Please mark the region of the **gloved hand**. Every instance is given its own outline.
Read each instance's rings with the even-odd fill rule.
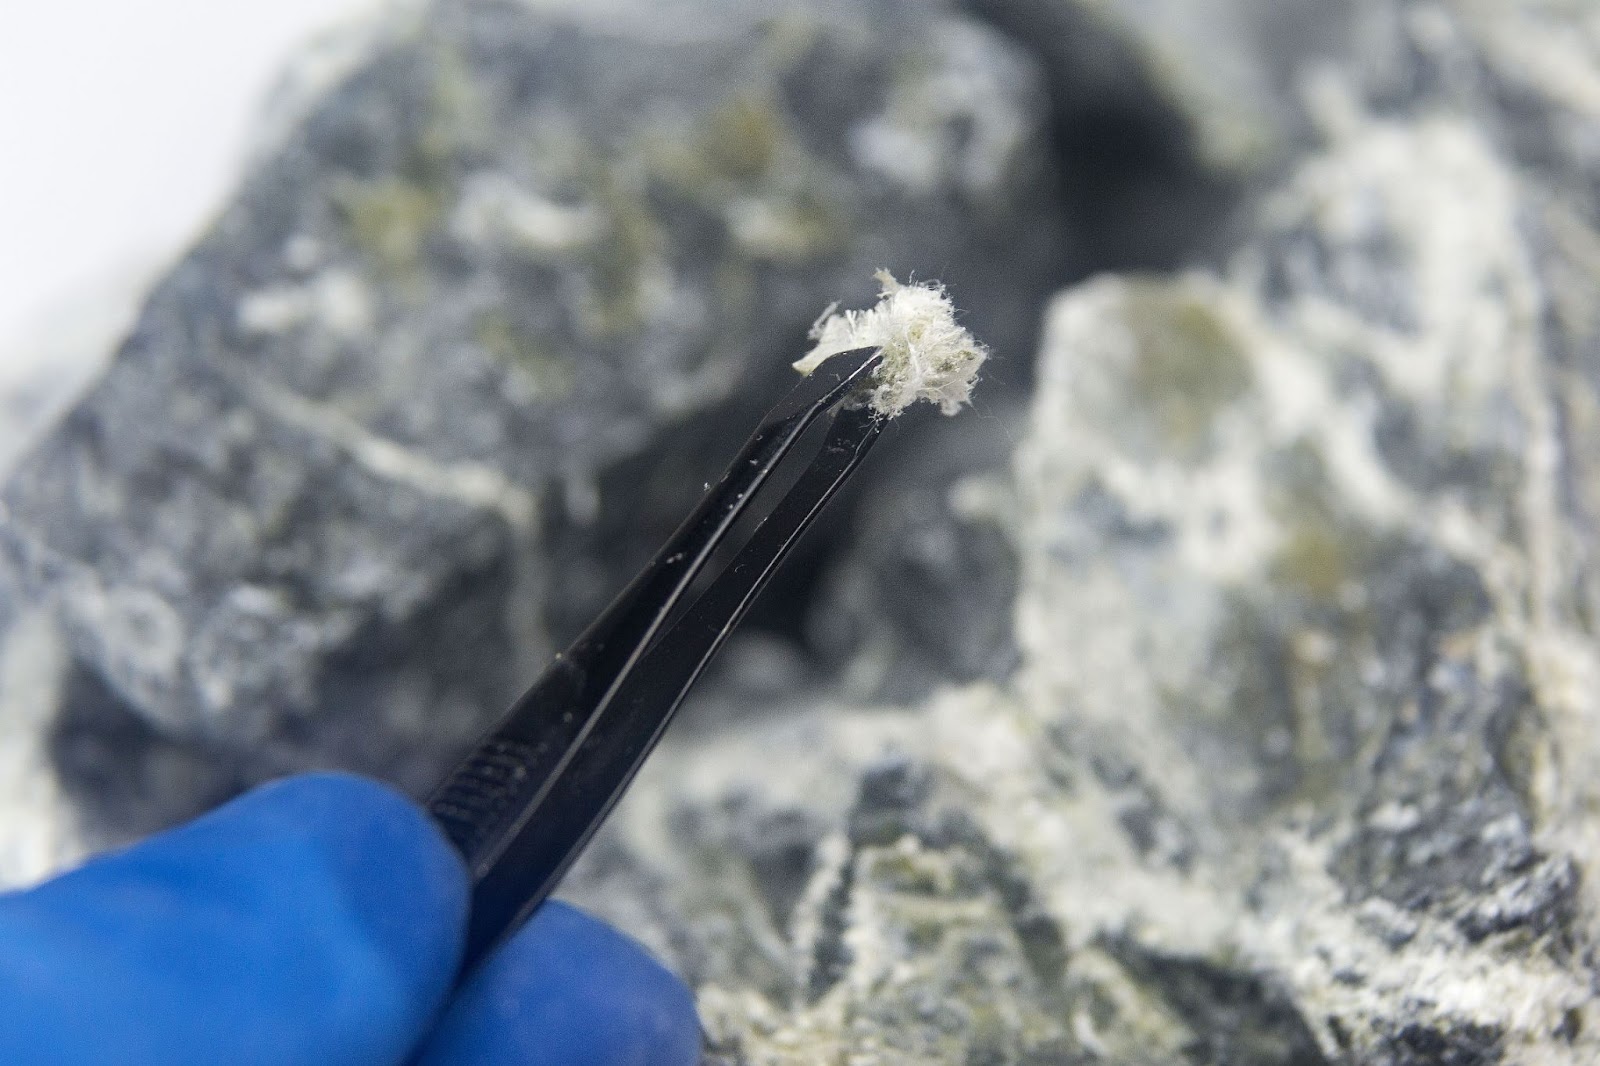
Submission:
[[[462,946],[468,891],[465,869],[442,835],[415,805],[382,785],[347,775],[317,774],[267,785],[201,818],[27,891],[0,897],[0,1062],[12,1066],[180,1066],[401,1066],[516,1066],[520,1064],[691,1066],[699,1055],[699,1031],[688,989],[629,940],[570,907],[549,903],[456,993],[450,987]]]

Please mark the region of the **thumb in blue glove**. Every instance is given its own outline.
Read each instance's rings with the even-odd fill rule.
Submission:
[[[314,1066],[465,1066],[477,1064],[690,1066],[699,1056],[699,1032],[688,990],[631,941],[570,907],[549,903],[457,992],[451,990],[462,947],[467,898],[466,873],[447,842],[417,806],[382,785],[347,775],[321,774],[288,779],[259,789],[201,818],[25,892],[0,897],[0,1063]]]

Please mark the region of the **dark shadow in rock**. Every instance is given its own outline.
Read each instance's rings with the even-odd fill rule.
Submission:
[[[957,487],[984,479],[997,488],[1005,484],[1010,452],[1022,430],[1021,414],[1014,407],[1000,406],[969,412],[956,422],[914,427],[875,455],[883,474],[862,489],[854,525],[854,544],[838,556],[821,560],[825,567],[806,622],[806,643],[824,667],[845,676],[852,698],[914,703],[940,684],[1005,680],[1019,661],[1011,622],[1019,565],[1001,516],[964,508]]]
[[[1209,259],[1227,249],[1246,190],[1234,182],[1206,170],[1187,123],[1146,76],[1143,64],[1126,42],[1065,1],[1047,6],[1006,0],[967,0],[966,7],[1038,58],[1048,72],[1054,149],[1061,167],[1067,215],[1073,238],[1073,276],[1078,279],[1100,271],[1165,270]]]
[[[304,731],[296,731],[293,718],[262,747],[275,772],[326,767],[348,769],[379,777],[419,797],[425,795],[543,667],[540,648],[526,646],[531,636],[520,634],[511,619],[525,609],[529,590],[523,587],[509,553],[479,572],[461,575],[441,589],[431,601],[397,624],[375,623],[351,640],[342,654],[331,660],[322,690],[332,713],[304,717]]]
[[[1381,1056],[1373,1060],[1377,1066],[1493,1066],[1503,1060],[1502,1034],[1494,1027],[1468,1023],[1427,1024],[1412,1021],[1387,1041]]]
[[[1184,1053],[1195,1066],[1330,1066],[1312,1033],[1290,997],[1253,974],[1223,968],[1204,960],[1155,953],[1129,940],[1115,940],[1103,945],[1136,981],[1158,995],[1191,1029],[1195,1037]]]
[[[112,691],[100,677],[80,664],[71,668],[48,747],[54,770],[80,817],[87,842],[94,848],[117,846],[171,826],[224,801],[243,787],[242,767],[226,754],[176,742],[160,735]]]

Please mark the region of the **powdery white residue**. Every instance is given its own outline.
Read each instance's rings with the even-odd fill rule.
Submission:
[[[868,310],[837,312],[837,304],[828,307],[809,332],[814,346],[794,367],[807,375],[833,355],[863,348],[878,348],[883,354],[882,364],[874,376],[869,400],[874,411],[891,418],[921,399],[938,404],[945,415],[953,415],[967,402],[988,353],[986,348],[955,320],[955,307],[942,286],[935,283],[902,284],[884,269],[875,274],[882,288],[878,303]]]

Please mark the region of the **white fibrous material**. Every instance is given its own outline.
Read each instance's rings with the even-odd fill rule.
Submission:
[[[829,307],[811,329],[812,349],[793,366],[807,375],[828,359],[843,352],[874,347],[883,353],[882,365],[873,376],[869,403],[875,411],[887,417],[895,416],[917,401],[937,403],[945,415],[954,415],[968,401],[980,368],[988,357],[987,349],[955,320],[955,307],[943,287],[935,283],[902,284],[884,269],[875,274],[882,287],[878,304],[867,310],[838,312],[836,304]]]

